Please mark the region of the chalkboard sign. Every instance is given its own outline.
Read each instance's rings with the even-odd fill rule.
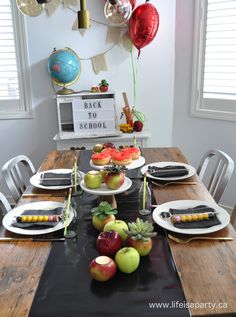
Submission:
[[[77,99],[72,102],[73,113],[74,131],[83,133],[90,132],[112,131],[116,129],[115,122],[115,103],[114,98],[99,98],[95,99],[91,98],[92,99]]]

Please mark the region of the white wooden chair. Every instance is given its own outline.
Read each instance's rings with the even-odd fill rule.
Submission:
[[[7,161],[4,165],[2,169],[2,173],[8,187],[16,203],[19,200],[29,182],[29,178],[36,172],[33,164],[29,158],[27,156],[23,155],[19,155]]]
[[[201,159],[200,163],[197,169],[197,173],[217,203],[220,199],[233,173],[234,167],[234,161],[227,154],[222,151],[215,149],[206,152]]]
[[[8,201],[4,195],[0,192],[0,210],[2,211],[2,215],[4,215],[9,211],[12,209]]]

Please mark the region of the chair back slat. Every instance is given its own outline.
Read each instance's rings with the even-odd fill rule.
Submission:
[[[11,207],[8,201],[4,195],[0,192],[0,204],[1,204],[0,208],[2,212],[3,216],[9,211],[11,210]]]
[[[15,201],[17,202],[26,188],[29,182],[29,178],[36,173],[35,169],[32,163],[28,157],[24,155],[20,155],[13,158],[4,164],[3,168],[2,169],[2,173],[8,187]]]
[[[15,168],[13,167],[10,171],[9,169],[9,174],[7,178],[5,179],[7,184],[14,199],[15,199],[15,197],[20,197],[18,199],[20,198],[21,194],[20,183],[19,178],[17,176],[17,172]]]
[[[235,204],[233,211],[232,209],[230,221],[234,228],[236,229],[236,206]]]
[[[197,173],[202,181],[206,183],[205,185],[217,203],[220,199],[232,175],[234,168],[234,161],[227,154],[222,151],[215,149],[217,150],[211,150],[206,152],[203,156],[197,169]]]

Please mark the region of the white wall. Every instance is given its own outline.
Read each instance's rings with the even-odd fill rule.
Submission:
[[[181,148],[193,165],[197,167],[200,158],[204,152],[211,148],[217,148],[226,152],[236,162],[236,149],[235,145],[236,123],[232,121],[228,121],[196,118],[190,116],[190,98],[192,74],[193,31],[194,15],[194,0],[176,0],[176,49],[175,72],[174,112],[173,131],[173,144]],[[235,172],[220,202],[228,206],[233,206],[235,202],[236,175]]]
[[[107,27],[103,25],[92,23],[92,27],[82,37],[78,31],[72,31],[71,27],[76,17],[76,13],[61,7],[49,18],[46,13],[34,18],[26,17],[26,21],[32,90],[34,115],[34,119],[0,120],[0,148],[2,149],[0,159],[0,167],[13,156],[20,154],[25,154],[29,156],[37,168],[48,152],[55,148],[53,137],[57,132],[57,117],[55,100],[52,99],[54,93],[47,70],[47,59],[54,47],[58,48],[70,47],[75,50],[81,58],[93,56],[103,52],[111,46],[105,43]],[[174,74],[174,39],[175,17],[175,0],[153,0],[152,4],[156,6],[160,15],[160,25],[158,33],[154,41],[142,50],[140,59],[137,63],[138,72],[137,79],[137,101],[136,106],[137,110],[144,111],[148,118],[148,126],[152,134],[151,146],[170,146],[172,141],[173,92]],[[125,90],[128,94],[130,103],[133,104],[133,90],[130,55],[121,48],[117,47],[106,55],[110,66],[108,72],[102,72],[95,76],[90,61],[82,61],[82,71],[80,80],[72,87],[76,90],[90,89],[91,85],[97,85],[104,77],[109,81],[111,90],[117,92],[118,106],[124,106],[121,94]],[[87,7],[90,11],[92,18],[101,21],[105,21],[103,13],[104,0],[87,0]],[[0,190],[9,195],[8,191],[4,187],[2,178],[0,178]],[[138,5],[144,1],[137,1]]]

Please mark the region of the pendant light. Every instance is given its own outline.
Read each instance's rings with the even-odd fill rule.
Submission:
[[[78,11],[78,28],[81,29],[86,29],[90,27],[90,15],[88,10],[86,10],[86,0],[80,0],[80,11]]]
[[[104,13],[106,18],[111,25],[116,26],[121,26],[127,23],[132,13],[132,6],[129,0],[107,0],[104,7]]]
[[[53,0],[16,0],[17,6],[20,12],[28,16],[33,17],[39,16],[42,13],[44,9],[44,5],[47,3],[51,2]]]

